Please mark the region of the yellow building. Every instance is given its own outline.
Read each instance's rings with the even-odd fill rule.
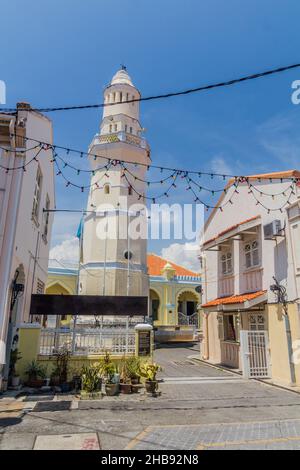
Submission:
[[[199,316],[198,309],[201,299],[201,279],[199,274],[160,257],[154,254],[148,254],[147,258],[147,262],[149,281],[149,315],[153,322],[157,341],[181,341],[193,339],[195,330],[199,328]],[[46,294],[60,294],[64,295],[77,294],[78,272],[78,267],[73,265],[61,264],[55,262],[51,262],[48,272],[48,278],[46,289]],[[69,323],[71,317],[67,313],[61,317],[61,324],[65,325]],[[55,320],[48,317],[47,322],[53,324]]]

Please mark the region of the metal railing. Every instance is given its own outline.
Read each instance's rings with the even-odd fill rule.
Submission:
[[[187,315],[181,312],[178,312],[178,324],[181,325],[186,325],[193,326],[196,328],[200,327],[199,326],[199,323],[198,312],[196,312],[191,315]]]
[[[63,349],[68,350],[73,355],[96,355],[103,354],[107,351],[115,355],[131,354],[135,354],[135,332],[134,328],[107,328],[79,328],[67,330],[63,328],[58,329],[48,328],[41,329],[39,355],[54,355]]]
[[[124,142],[128,143],[133,144],[142,148],[149,149],[149,146],[145,138],[123,131],[119,131],[117,132],[106,134],[97,134],[94,138],[94,144],[101,143],[107,143]]]

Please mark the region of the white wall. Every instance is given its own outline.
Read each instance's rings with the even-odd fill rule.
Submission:
[[[278,211],[267,211],[259,204],[249,192],[248,184],[244,183],[238,186],[238,193],[234,193],[234,188],[229,189],[221,202],[223,206],[223,212],[218,210],[211,216],[206,225],[204,241],[210,240],[223,231],[252,217],[260,216],[258,238],[260,242],[261,264],[263,270],[262,289],[269,290],[273,274],[282,284],[286,286],[289,299],[295,299],[298,294],[295,285],[295,273],[291,255],[291,243],[286,210],[287,204],[282,213]],[[252,189],[260,203],[271,209],[284,206],[291,191],[289,187],[292,182],[287,180],[271,182],[262,179],[261,182],[255,181],[250,181],[259,191],[269,194],[278,194],[284,191],[286,195],[278,195],[274,197],[262,195]],[[218,252],[204,251],[206,271],[204,275],[204,292],[203,303],[218,297],[219,272],[218,267]],[[286,224],[285,238],[278,237],[277,240],[264,240],[262,226],[278,218],[282,225]],[[240,241],[240,275],[245,269],[245,261],[243,247],[244,241]],[[290,196],[290,202],[295,202],[299,193],[299,187],[296,194]],[[269,300],[274,301],[273,294],[269,291]],[[241,291],[235,294],[242,293],[243,285],[241,281],[240,286]],[[227,203],[230,198],[234,204]]]

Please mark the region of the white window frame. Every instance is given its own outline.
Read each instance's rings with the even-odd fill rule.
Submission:
[[[43,238],[46,243],[47,241],[48,232],[49,226],[49,220],[50,214],[48,211],[50,208],[51,201],[49,196],[47,192],[45,206],[46,212],[44,212],[44,219]]]
[[[233,262],[232,264],[233,258],[231,250],[226,252],[222,252],[221,255],[220,261],[221,265],[221,269],[222,275],[225,275],[232,274],[233,270]]]
[[[300,223],[300,219],[290,222],[290,227],[292,250],[293,255],[296,274],[299,275],[300,273]]]
[[[252,239],[244,243],[244,247],[245,265],[246,269],[249,269],[260,266],[260,248],[258,239]]]
[[[42,189],[43,176],[41,171],[40,166],[38,166],[36,176],[35,188],[34,193],[33,200],[32,215],[32,219],[38,224],[39,214],[40,205]]]

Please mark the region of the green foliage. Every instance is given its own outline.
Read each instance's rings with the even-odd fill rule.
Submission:
[[[27,366],[25,370],[25,372],[28,376],[29,379],[36,380],[37,378],[44,379],[46,378],[46,375],[47,369],[34,360],[32,360]]]
[[[111,360],[110,355],[106,350],[104,357],[100,359],[99,365],[101,372],[107,383],[111,383],[113,379],[113,377],[116,372],[116,368],[113,362]]]
[[[69,366],[70,353],[66,347],[63,347],[63,348],[59,350],[56,356],[56,365],[54,370],[51,375],[53,376],[51,377],[58,377],[60,383],[66,383],[67,381]]]
[[[10,374],[11,376],[15,376],[16,374],[15,366],[16,366],[17,361],[21,359],[22,357],[21,353],[19,352],[17,348],[13,350],[12,349],[10,356]]]
[[[139,378],[141,374],[141,369],[140,371],[141,366],[141,362],[139,357],[131,356],[133,357],[128,357],[126,360],[127,371],[130,378],[131,379],[137,379]]]
[[[120,365],[120,378],[122,383],[127,384],[131,383],[130,371],[128,367],[128,363],[127,359],[124,354],[121,360]]]
[[[161,366],[155,363],[145,363],[141,365],[140,372],[142,377],[146,378],[146,380],[153,381],[157,380],[156,379],[157,372],[161,370]]]
[[[102,373],[101,368],[99,364],[93,364],[88,366],[84,365],[82,368],[81,375],[82,389],[86,392],[91,393],[97,391],[101,389],[102,379]]]

